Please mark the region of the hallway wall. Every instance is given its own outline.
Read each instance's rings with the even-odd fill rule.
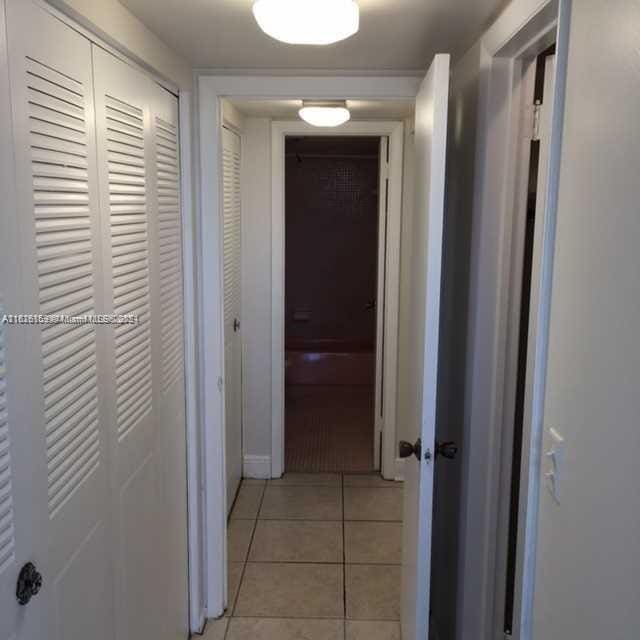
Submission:
[[[538,522],[536,583],[531,640],[563,638],[590,640],[629,638],[630,630],[640,628],[640,500],[637,465],[640,449],[638,374],[640,367],[640,267],[637,260],[640,241],[639,201],[640,133],[636,123],[640,96],[640,4],[635,0],[573,0],[572,7],[550,324],[544,426],[556,428],[565,439],[567,450],[559,503],[555,502],[542,481]],[[466,175],[457,188],[473,198],[467,205],[473,216],[470,263],[468,383],[458,391],[464,399],[464,430],[465,434],[462,518],[466,541],[461,547],[459,572],[481,578],[487,571],[480,565],[496,543],[488,538],[487,514],[490,505],[481,502],[486,488],[467,479],[472,459],[475,475],[486,479],[490,473],[485,464],[489,447],[500,446],[487,438],[488,423],[471,416],[490,416],[492,359],[495,301],[489,283],[497,281],[495,247],[500,234],[498,215],[481,218],[483,190],[474,175]],[[481,153],[476,159],[476,171],[484,167],[482,105],[478,114],[473,106],[478,96],[475,79],[483,86],[489,60],[480,43],[467,54],[470,92],[459,115]],[[460,583],[458,619],[464,623],[455,636],[460,640],[493,636],[490,593],[483,608],[471,603],[473,594],[483,590],[483,583]],[[461,71],[455,68],[453,86]]]
[[[640,3],[636,0],[583,0],[573,1],[552,296],[544,426],[556,428],[566,439],[566,468],[561,480],[561,500],[558,505],[543,486],[540,501],[533,635],[534,639],[565,638],[624,640],[640,629],[640,501],[638,464],[640,445],[638,380],[640,372],[640,266],[638,248],[640,241],[640,130],[637,122],[640,103]]]
[[[271,234],[271,120],[267,118],[245,118],[243,134],[242,175],[251,177],[242,181],[242,300],[243,370],[243,455],[251,457],[264,467],[268,467],[271,454]]]

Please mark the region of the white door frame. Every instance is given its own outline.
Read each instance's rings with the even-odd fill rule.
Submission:
[[[217,75],[213,72],[200,71],[197,77],[198,102],[199,192],[197,232],[201,241],[197,250],[198,293],[200,334],[199,364],[201,403],[200,423],[203,446],[203,499],[201,503],[204,522],[204,554],[206,565],[203,575],[207,617],[217,617],[223,614],[227,602],[226,498],[225,475],[224,404],[221,385],[224,378],[222,256],[221,126],[223,119],[221,99],[229,97],[263,99],[369,99],[386,100],[415,98],[420,78],[412,76],[246,76]]]
[[[404,140],[404,123],[396,121],[371,121],[349,122],[336,129],[323,129],[312,126],[300,120],[290,121],[276,121],[272,123],[272,289],[271,293],[272,313],[272,438],[271,476],[277,478],[284,474],[285,431],[285,138],[291,135],[320,136],[354,136],[389,137],[390,150],[389,165],[389,187],[386,237],[379,240],[386,242],[385,285],[385,300],[383,333],[377,328],[376,345],[384,344],[383,365],[385,373],[383,395],[384,416],[382,425],[381,470],[384,477],[394,480],[396,473],[396,388],[398,353],[399,290],[400,284],[400,249]],[[376,385],[376,399],[380,391]]]
[[[530,637],[530,615],[535,569],[535,546],[541,418],[543,403],[556,215],[570,8],[570,0],[514,0],[481,39],[478,131],[473,216],[479,227],[472,241],[469,336],[468,400],[465,416],[465,435],[464,465],[469,471],[463,479],[461,557],[458,570],[460,638],[473,637],[489,639],[502,638],[504,584],[502,554],[504,515],[500,510],[502,494],[510,489],[510,462],[506,453],[511,441],[506,433],[512,409],[511,386],[508,378],[509,346],[509,334],[513,332],[513,254],[521,250],[513,223],[516,196],[516,175],[523,58],[537,55],[555,41],[557,64],[546,205],[544,221],[540,279],[536,283],[538,298],[534,354],[532,358],[533,394],[531,398],[531,426],[527,438],[532,457],[523,461],[524,492],[523,565],[516,582],[521,592],[518,613],[522,639]]]

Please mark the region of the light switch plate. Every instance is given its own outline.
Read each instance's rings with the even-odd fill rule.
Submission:
[[[561,481],[565,471],[566,444],[565,440],[555,428],[548,428],[548,436],[549,448],[546,450],[544,463],[545,467],[545,472],[544,474],[547,488],[557,503],[560,503],[561,493]]]

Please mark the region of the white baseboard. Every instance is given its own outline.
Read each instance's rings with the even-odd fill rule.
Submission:
[[[271,457],[267,456],[245,455],[243,461],[243,477],[248,478],[263,479],[267,479],[271,478]]]
[[[405,460],[400,458],[396,458],[395,465],[395,475],[394,479],[397,481],[404,481],[404,472]]]

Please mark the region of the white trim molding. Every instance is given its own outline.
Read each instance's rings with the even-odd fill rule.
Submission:
[[[397,379],[400,271],[400,246],[402,203],[404,143],[404,123],[400,121],[354,121],[330,130],[314,127],[299,120],[289,121],[273,121],[272,126],[272,344],[272,477],[280,477],[284,472],[285,430],[284,419],[285,377],[285,138],[290,135],[321,136],[368,136],[389,138],[389,184],[386,243],[385,286],[385,313],[382,336],[378,335],[377,340],[384,343],[383,364],[384,374],[381,464],[383,476],[390,479],[395,477]]]
[[[397,482],[404,482],[405,470],[406,460],[399,457],[395,459],[395,471],[393,479]]]
[[[270,456],[244,455],[243,460],[243,478],[262,479],[267,479],[271,478],[271,469],[272,465]]]

